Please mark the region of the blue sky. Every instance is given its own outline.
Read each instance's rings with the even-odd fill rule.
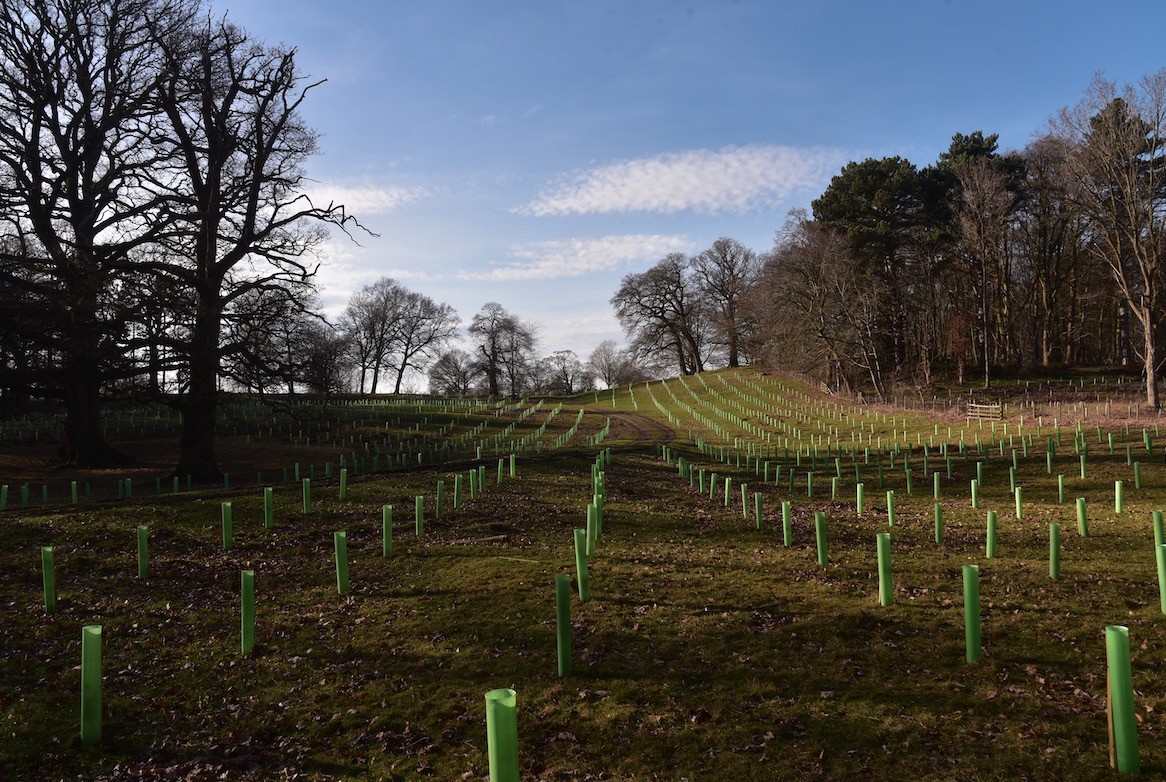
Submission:
[[[764,252],[791,208],[808,206],[848,160],[901,154],[921,166],[932,162],[956,132],[1000,133],[1003,148],[1022,148],[1058,109],[1078,100],[1096,71],[1123,83],[1166,67],[1166,4],[1159,2],[1009,2],[954,0],[667,2],[663,0],[483,2],[337,0],[211,0],[259,39],[296,46],[303,71],[326,80],[305,103],[306,120],[322,134],[323,153],[308,164],[316,193],[343,200],[378,237],[329,241],[320,278],[326,310],[338,314],[353,289],[385,275],[457,308],[465,323],[490,300],[540,325],[543,350],[572,349],[584,358],[602,338],[624,340],[608,303],[624,274],[643,270],[671,251],[697,252],[726,235]]]

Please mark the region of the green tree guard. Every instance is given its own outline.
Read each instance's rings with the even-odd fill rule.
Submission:
[[[762,500],[762,494],[759,492],[754,492],[754,512],[756,528],[760,531],[763,527]]]
[[[588,567],[587,556],[587,529],[575,529],[573,533],[574,537],[577,574],[577,583],[580,601],[587,602],[590,598]]]
[[[1058,504],[1064,504],[1065,498],[1064,475],[1059,473],[1058,478]]]
[[[934,537],[936,544],[942,544],[943,540],[943,505],[938,502],[934,504]]]
[[[894,604],[894,593],[892,575],[890,540],[890,533],[876,533],[876,542],[879,583],[879,595],[880,605],[885,607]]]
[[[1080,475],[1081,479],[1086,479],[1087,475],[1086,464],[1086,454],[1083,452],[1080,456]]]
[[[1106,647],[1108,674],[1108,713],[1111,741],[1111,760],[1118,773],[1137,773],[1141,770],[1139,756],[1128,630],[1125,626],[1106,626]]]
[[[461,474],[457,474],[454,478],[454,483],[453,506],[455,510],[461,508],[462,490],[462,484],[463,482]]]
[[[570,612],[570,579],[569,574],[556,574],[555,581],[557,645],[557,672],[560,677],[565,677],[572,674],[572,658]]]
[[[743,482],[740,486],[742,512],[743,518],[748,518],[748,499],[747,495],[748,485]]]
[[[888,526],[895,527],[895,513],[894,490],[889,490],[886,492],[887,506]]]
[[[273,528],[274,524],[274,506],[273,487],[265,487],[263,495],[264,499],[264,522],[265,528],[269,530]]]
[[[424,499],[423,495],[415,495],[415,532],[418,537],[424,536]]]
[[[1154,533],[1155,546],[1159,546],[1166,543],[1166,535],[1164,535],[1163,518],[1163,510],[1154,510],[1152,513],[1152,522]]]
[[[971,479],[970,484],[971,507],[978,510],[979,504],[979,486],[980,484],[978,479]]]
[[[382,553],[384,557],[391,557],[393,554],[393,505],[383,505],[382,510]]]
[[[731,494],[731,478],[726,476],[724,484],[724,505],[726,508],[730,506]]]
[[[980,640],[980,611],[978,565],[963,565],[965,628],[966,661],[970,663],[976,661],[981,655]]]
[[[792,545],[792,508],[791,501],[785,499],[781,505],[783,536],[783,542],[784,546],[788,546]]]
[[[996,510],[989,510],[987,514],[987,521],[986,558],[995,558],[996,554],[997,515]]]
[[[941,495],[941,480],[939,472],[933,472],[933,499],[939,500]]]
[[[436,491],[434,520],[441,520],[443,516],[444,494],[444,480],[438,480]]]
[[[1134,481],[1135,489],[1139,491],[1142,487],[1141,477],[1140,462],[1134,462],[1133,465]]]
[[[516,466],[516,455],[512,452],[509,457],[509,476],[514,479],[517,475]]]
[[[497,689],[486,694],[486,712],[489,778],[490,782],[518,782],[519,778],[516,714],[516,692],[511,689]]]
[[[1022,492],[1022,487],[1018,486],[1014,489],[1015,499],[1015,514],[1017,519],[1023,519]]]
[[[100,741],[102,729],[102,628],[99,624],[82,627],[81,700],[81,742],[84,747],[89,747]]]
[[[339,491],[339,499],[342,500],[346,499],[347,489],[347,484],[348,472],[347,468],[342,467],[340,470],[340,474],[339,478],[340,482]]]
[[[251,653],[254,647],[254,629],[255,613],[254,590],[254,570],[241,570],[241,654],[246,655]]]
[[[498,460],[497,471],[497,476],[496,483],[501,484],[503,480],[505,459],[501,458]]]
[[[148,578],[148,527],[140,524],[137,528],[138,579],[144,579]]]
[[[1156,563],[1160,597],[1160,607],[1163,614],[1166,614],[1166,544],[1155,544],[1155,557]]]
[[[593,503],[587,505],[586,514],[586,555],[589,559],[595,555],[595,544],[598,536],[596,515],[596,507]]]
[[[334,535],[334,542],[336,573],[338,594],[343,597],[349,594],[349,581],[346,531],[336,531]]]
[[[233,521],[232,512],[232,506],[231,502],[221,502],[221,508],[222,530],[222,545],[224,550],[229,550],[232,546]]]
[[[1123,511],[1123,482],[1120,480],[1116,480],[1114,487],[1114,504],[1115,514],[1121,515]]]
[[[44,589],[45,614],[54,614],[56,606],[55,575],[53,556],[53,547],[41,547],[43,585]]]
[[[828,551],[827,538],[826,517],[824,512],[819,511],[815,513],[815,525],[818,561],[821,566],[825,566],[828,562]]]
[[[310,511],[311,503],[310,478],[306,477],[302,479],[303,495],[303,511],[306,513]]]
[[[856,512],[859,516],[863,515],[864,509],[864,483],[860,482],[856,485]]]
[[[1051,580],[1058,580],[1060,573],[1061,547],[1060,542],[1060,526],[1056,523],[1050,523],[1049,528],[1049,574]]]
[[[1081,537],[1089,537],[1088,521],[1086,513],[1085,498],[1077,498],[1076,503],[1078,532]]]

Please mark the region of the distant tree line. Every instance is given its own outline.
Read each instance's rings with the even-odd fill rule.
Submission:
[[[1124,88],[1097,76],[1078,105],[1061,110],[1041,135],[1020,151],[1000,152],[996,135],[957,133],[935,163],[922,168],[899,156],[848,163],[807,211],[793,211],[769,251],[758,257],[729,238],[694,256],[668,255],[645,272],[626,276],[611,301],[636,353],[684,374],[742,362],[774,364],[813,375],[834,388],[885,395],[893,385],[926,386],[940,373],[961,383],[974,376],[988,386],[995,374],[1059,366],[1104,365],[1139,366],[1146,380],[1146,405],[1158,409],[1166,299],[1166,77],[1165,70]]]

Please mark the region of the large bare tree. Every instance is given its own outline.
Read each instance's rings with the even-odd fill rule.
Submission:
[[[159,90],[172,155],[182,162],[173,184],[174,204],[179,216],[169,240],[175,260],[151,262],[149,270],[172,277],[189,290],[193,300],[191,327],[184,344],[190,377],[180,404],[183,416],[177,473],[214,481],[221,475],[214,450],[223,317],[232,302],[257,290],[305,286],[316,272],[315,249],[325,237],[327,225],[346,230],[353,219],[337,204],[315,205],[305,194],[304,162],[318,151],[317,134],[304,123],[300,110],[310,91],[322,82],[308,80],[296,66],[294,49],[260,43],[225,19],[208,19],[178,35],[156,35],[165,52],[166,78]]]
[[[694,257],[691,265],[702,295],[708,306],[713,330],[725,351],[728,367],[740,366],[741,352],[749,334],[750,322],[741,304],[748,290],[755,282],[760,267],[756,253],[736,240],[722,236],[709,248]]]
[[[1166,69],[1120,89],[1115,83],[1096,76],[1082,100],[1075,106],[1064,109],[1053,123],[1055,132],[1075,147],[1067,163],[1081,203],[1092,219],[1093,251],[1114,277],[1123,300],[1143,332],[1140,353],[1145,377],[1145,402],[1151,409],[1160,409],[1158,335],[1166,315],[1166,222]]]
[[[26,308],[27,337],[54,358],[37,372],[9,373],[4,384],[35,383],[39,392],[62,399],[67,415],[59,460],[81,466],[100,466],[122,459],[104,440],[100,411],[102,384],[120,374],[118,337],[126,316],[110,290],[119,270],[135,257],[135,250],[161,237],[172,221],[168,189],[173,179],[171,150],[159,143],[158,84],[167,72],[157,42],[189,24],[193,6],[180,0],[0,0],[0,216],[11,239],[0,276],[9,296],[18,293]]]

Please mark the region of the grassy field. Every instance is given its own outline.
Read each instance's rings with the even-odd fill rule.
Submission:
[[[999,422],[969,423],[951,413],[848,406],[788,379],[743,369],[564,400],[451,410],[356,405],[317,412],[315,435],[256,411],[226,442],[233,486],[156,492],[167,445],[145,430],[122,447],[150,454],[134,473],[133,498],[117,499],[115,472],[90,476],[92,499],[71,505],[65,487],[74,476],[40,472],[37,445],[7,446],[0,461],[10,474],[0,574],[5,633],[0,645],[0,779],[484,779],[487,775],[484,693],[503,686],[516,690],[521,778],[555,780],[1108,779],[1105,627],[1128,626],[1142,770],[1147,777],[1166,773],[1162,733],[1166,624],[1159,604],[1151,511],[1166,507],[1166,432],[1107,386],[1048,386]],[[572,529],[584,527],[597,456],[605,449],[603,531],[588,565],[592,600],[571,602],[574,674],[556,674],[554,576],[575,571]],[[103,737],[85,749],[79,739],[81,627],[103,626]],[[979,564],[983,657],[966,663],[961,569]],[[256,648],[244,657],[239,649],[239,572],[256,572]],[[880,606],[876,551],[876,533],[891,532],[895,604]],[[332,533],[347,531],[352,594],[337,595]],[[40,550],[54,547],[58,607],[44,613]],[[275,528],[264,523],[258,470],[275,484]],[[149,577],[138,579],[135,529],[149,526]],[[1049,523],[1061,527],[1061,578],[1049,577]],[[382,557],[382,507],[394,509],[394,554]],[[313,472],[311,509],[305,513],[293,463]],[[233,502],[233,547],[222,549],[220,502]],[[818,564],[814,516],[825,513],[829,562]],[[985,557],[986,513],[998,513],[997,555]],[[1079,535],[1074,501],[1085,497],[1090,535]],[[481,492],[469,498],[469,470],[486,467]],[[792,541],[784,546],[781,502],[790,502]],[[1010,477],[1014,451],[1023,518],[1018,518]],[[424,535],[415,533],[414,502],[424,496]],[[978,461],[983,475],[977,509],[969,501]],[[942,544],[935,541],[934,505],[943,506]],[[1123,480],[1124,512],[1115,513],[1114,481]],[[462,507],[451,507],[456,475],[463,476]],[[895,491],[895,526],[888,525],[886,490]],[[349,473],[346,498],[339,497],[340,457]],[[858,480],[866,489],[863,514],[854,506]],[[37,486],[52,481],[49,505],[41,504]],[[32,501],[22,508],[17,487],[27,481]],[[444,487],[443,517],[436,518],[437,481]],[[753,516],[754,492],[761,493],[761,528]]]

